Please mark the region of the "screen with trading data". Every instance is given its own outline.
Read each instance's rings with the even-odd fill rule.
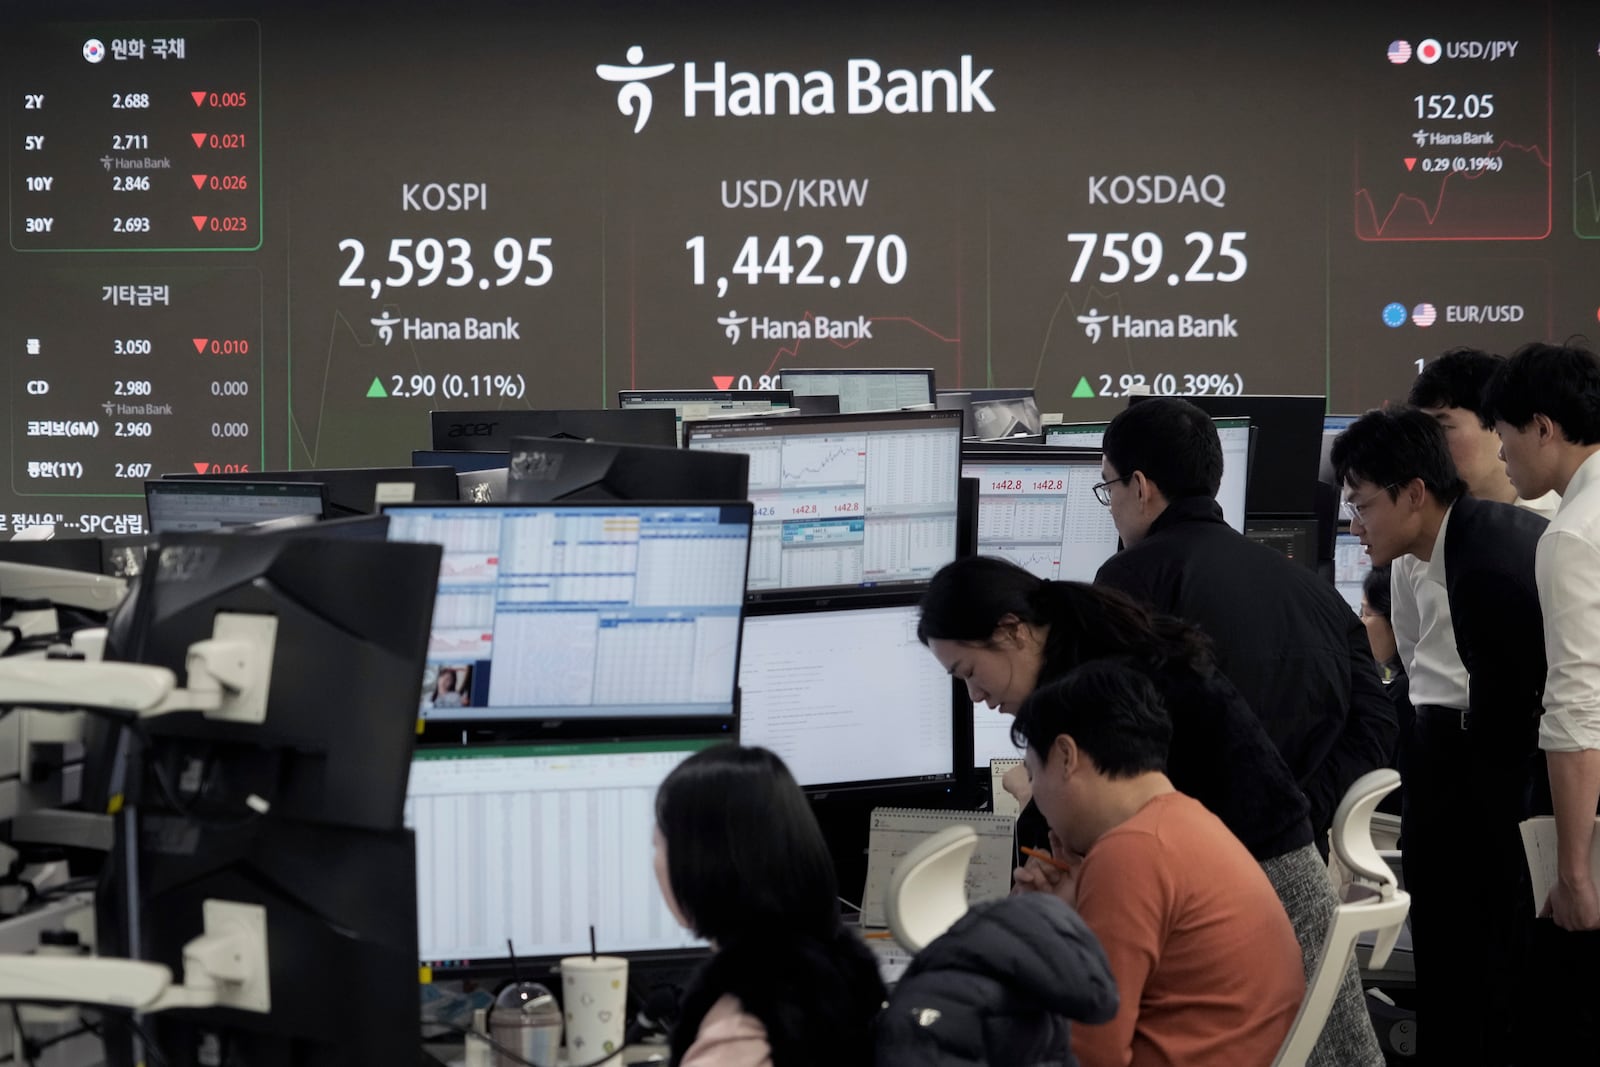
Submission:
[[[611,408],[620,389],[782,389],[785,369],[932,368],[936,388],[1032,387],[1040,409],[1075,423],[1108,419],[1132,395],[1325,395],[1330,412],[1360,411],[1402,394],[1425,361],[1458,344],[1498,351],[1596,330],[1595,253],[1600,225],[1600,6],[1575,2],[1284,5],[1060,2],[696,5],[474,1],[437,5],[165,0],[21,0],[0,6],[0,83],[5,84],[7,241],[0,249],[0,356],[9,384],[0,449],[0,523],[88,533],[139,532],[143,481],[161,474],[397,465],[426,444],[429,410]]]

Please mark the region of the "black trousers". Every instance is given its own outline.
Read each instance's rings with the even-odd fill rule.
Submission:
[[[1438,1067],[1501,1067],[1521,1061],[1526,1050],[1533,905],[1518,823],[1529,814],[1532,762],[1538,754],[1533,733],[1519,730],[1516,738],[1464,718],[1460,710],[1421,705],[1414,720],[1402,817],[1404,880],[1412,896],[1411,923],[1416,965],[1419,1062]]]

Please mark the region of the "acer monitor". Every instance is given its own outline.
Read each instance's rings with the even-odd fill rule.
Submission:
[[[512,439],[521,436],[550,437],[672,447],[677,443],[676,414],[672,409],[634,408],[623,410],[522,410],[434,411],[430,413],[433,450],[507,451]]]

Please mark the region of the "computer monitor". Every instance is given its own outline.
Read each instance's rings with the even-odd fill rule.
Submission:
[[[433,450],[509,451],[511,439],[521,436],[550,437],[672,447],[677,443],[676,414],[670,409],[637,408],[625,410],[522,410],[434,411],[430,413]]]
[[[968,445],[962,453],[962,476],[979,480],[979,527],[977,553],[1005,558],[1048,580],[1092,582],[1100,566],[1118,551],[1118,535],[1108,508],[1098,503],[1092,487],[1102,480],[1098,453],[1039,448],[1025,455],[1014,451],[988,451]]]
[[[749,589],[752,596],[791,595],[797,590],[863,590],[887,585],[924,582],[956,556],[961,413],[957,411],[922,411],[695,422],[685,424],[687,449],[736,452],[750,456],[749,494],[756,506]]]
[[[1248,490],[1254,468],[1253,458],[1254,432],[1251,422],[1243,418],[1225,418],[1213,416],[1221,447],[1223,462],[1223,472],[1216,499],[1221,507],[1225,520],[1236,530],[1244,532],[1247,512]]]
[[[1364,583],[1372,565],[1370,557],[1357,536],[1349,533],[1339,533],[1336,538],[1335,548],[1334,581],[1339,592],[1355,612],[1360,613],[1364,592]]]
[[[341,517],[376,513],[379,504],[413,501],[452,501],[457,499],[456,471],[447,465],[423,467],[312,469],[250,473],[170,473],[163,476],[163,480],[230,482],[315,482],[325,484],[329,517]]]
[[[1261,458],[1251,471],[1245,508],[1252,516],[1302,516],[1314,514],[1314,494],[1326,401],[1322,396],[1208,396],[1184,397],[1213,417],[1245,417],[1256,430],[1255,446]],[[1129,397],[1130,405],[1150,398],[1139,394]]]
[[[1041,434],[1042,418],[1033,396],[1012,398],[973,399],[970,403],[974,435],[983,440],[1000,440],[1021,436]]]
[[[618,390],[618,404],[620,409],[668,408],[676,412],[678,443],[682,443],[682,425],[685,420],[697,420],[723,415],[758,412],[792,408],[794,395],[792,390],[752,390],[683,389],[679,390]]]
[[[793,401],[793,408],[802,414],[810,415],[833,414],[840,414],[840,398],[835,394],[818,393],[807,395],[795,395]]]
[[[507,468],[509,464],[509,451],[463,451],[459,452],[423,450],[412,450],[412,466],[424,467],[444,466],[451,468],[459,474]]]
[[[741,453],[696,451],[648,446],[632,446],[542,438],[515,438],[511,452],[507,486],[507,502],[528,503],[567,500],[645,500],[714,501],[747,499],[749,458]]]
[[[416,1057],[418,1017],[414,849],[402,820],[414,735],[416,689],[420,682],[440,555],[438,547],[320,539],[297,532],[295,536],[166,535],[110,627],[107,658],[165,666],[184,679],[187,648],[212,634],[218,613],[275,616],[277,624],[265,718],[261,724],[219,721],[185,713],[146,720],[130,750],[133,761],[104,891],[96,893],[98,953],[154,961],[183,974],[182,947],[202,933],[205,900],[233,901],[265,908],[271,1011],[263,1015],[222,1008],[151,1014],[143,1023],[167,1063],[204,1063],[220,1042],[232,1062],[317,1065],[411,1062]],[[104,1018],[111,1063],[128,1063],[118,1017]]]
[[[734,714],[741,609],[750,543],[751,505],[747,503],[571,503],[535,505],[387,505],[390,540],[442,544],[444,553],[422,687],[412,698],[422,720],[444,724],[493,720],[531,722],[729,718]]]
[[[959,390],[951,390],[941,389],[937,391],[940,395],[959,392],[964,393],[973,401],[1025,399],[1036,400],[1036,390],[1031,387],[963,387]]]
[[[1323,431],[1321,440],[1318,479],[1329,484],[1336,484],[1336,478],[1331,458],[1331,451],[1334,440],[1360,416],[1354,415],[1325,415],[1323,422]]]
[[[1267,518],[1253,519],[1247,521],[1243,534],[1247,539],[1274,549],[1291,561],[1316,570],[1316,519]]]
[[[741,707],[740,742],[767,748],[780,755],[803,787],[816,791],[879,786],[922,785],[951,779],[956,772],[957,722],[966,727],[964,689],[950,678],[916,636],[919,608],[914,601],[875,606],[822,609],[813,604],[757,608],[745,619],[740,673]]]
[[[294,517],[325,518],[327,511],[326,487],[321,483],[186,481],[163,479],[144,483],[150,532],[157,534],[214,530]]]
[[[1101,447],[1108,422],[1086,422],[1053,424],[1043,428],[1045,442],[1048,446],[1094,449],[1098,451]]]
[[[839,397],[839,411],[844,414],[872,411],[894,410],[934,402],[934,371],[930,368],[784,368],[779,371],[779,388],[792,390],[796,397],[812,394],[831,394]]]
[[[1000,712],[985,706],[974,706],[972,714],[973,758],[973,767],[987,770],[993,759],[1017,759],[1023,757],[1023,750],[1012,742],[1011,730],[1016,720],[1013,715]]]
[[[662,899],[652,867],[656,793],[665,777],[684,759],[721,741],[701,737],[693,740],[605,740],[557,744],[419,747],[412,764],[405,823],[417,834],[418,955],[423,964],[459,977],[473,972],[509,974],[508,938],[520,964],[530,963],[541,973],[561,957],[589,951],[591,927],[599,951],[626,955],[688,949],[704,945],[676,921]]]

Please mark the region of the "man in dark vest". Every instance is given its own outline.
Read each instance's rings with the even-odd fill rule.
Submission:
[[[1509,1063],[1519,1055],[1516,1021],[1527,1018],[1517,999],[1529,981],[1527,947],[1534,912],[1518,824],[1532,813],[1538,766],[1537,738],[1546,666],[1534,559],[1547,519],[1512,504],[1471,497],[1451,458],[1445,431],[1433,415],[1418,408],[1367,412],[1335,440],[1330,456],[1345,494],[1345,512],[1376,566],[1405,561],[1395,572],[1416,612],[1393,620],[1416,711],[1410,743],[1402,831],[1406,885],[1411,894],[1418,1005],[1418,1051],[1427,1064]]]

